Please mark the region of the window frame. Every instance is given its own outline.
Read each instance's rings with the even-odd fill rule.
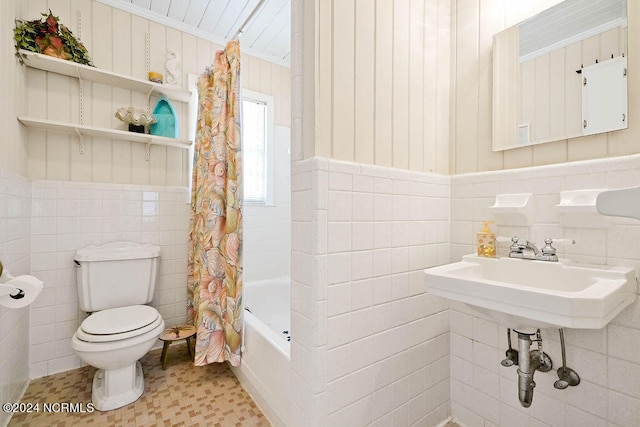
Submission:
[[[241,97],[244,108],[244,101],[259,103],[266,106],[265,141],[266,184],[265,187],[265,201],[248,201],[243,198],[243,204],[253,206],[275,206],[274,189],[274,97],[266,94],[242,88]],[[243,151],[245,148],[244,129],[242,129],[242,137]],[[243,120],[241,125],[244,126]]]

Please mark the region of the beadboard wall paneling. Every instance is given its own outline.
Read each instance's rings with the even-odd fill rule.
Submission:
[[[15,17],[20,15],[20,8],[24,6],[17,0],[1,1],[0,8],[0,39],[4,41],[0,45],[0,66],[2,78],[0,78],[0,91],[3,95],[3,101],[0,107],[0,129],[2,129],[2,137],[0,141],[0,168],[23,176],[27,175],[27,154],[22,142],[26,132],[15,118],[23,108],[24,98],[24,84],[25,78],[20,65],[14,56],[13,34],[14,22]]]
[[[488,88],[492,88],[492,76],[490,59],[492,48],[492,35],[556,4],[560,0],[529,0],[525,2],[513,2],[506,0],[455,0],[453,16],[455,20],[452,74],[453,93],[452,128],[450,145],[452,159],[451,174],[516,168],[581,160],[618,156],[640,152],[640,123],[634,123],[634,112],[640,111],[640,85],[633,76],[640,68],[640,47],[633,43],[628,44],[629,77],[629,129],[602,134],[561,140],[544,144],[496,152],[491,152],[491,127],[492,95]],[[635,40],[639,31],[640,7],[636,2],[628,2],[628,40]],[[591,63],[595,59],[588,53],[591,49],[566,49],[565,62]],[[624,49],[624,42],[609,33],[600,37],[600,42],[608,46],[618,45],[620,49]],[[550,118],[546,123],[546,130],[542,131],[551,135],[558,124]],[[557,65],[551,57],[547,62],[549,67]],[[542,83],[547,79],[538,74],[538,81]],[[546,60],[540,59],[537,65],[543,65]],[[612,54],[600,52],[603,58]],[[545,101],[540,99],[539,106]]]
[[[305,156],[323,156],[340,160],[420,171],[449,173],[449,160],[450,34],[450,2],[442,0],[376,1],[349,0],[345,1],[317,1],[313,11],[305,11],[307,17],[314,17],[315,26],[305,27],[304,37],[313,40],[316,60],[313,70],[315,74],[314,145],[312,152],[305,149]]]
[[[581,102],[582,80],[579,74],[574,73],[582,66],[594,65],[596,61],[602,62],[626,53],[626,28],[615,28],[603,33],[535,58],[521,64],[523,77],[520,82],[521,104],[519,124],[530,124],[530,139],[537,142],[556,141],[567,135],[579,135],[582,131],[582,107]]]
[[[19,15],[26,19],[33,19],[49,8],[79,37],[87,47],[97,67],[142,79],[146,79],[146,64],[145,41],[148,33],[150,40],[149,69],[165,73],[166,49],[174,49],[181,57],[182,87],[187,89],[187,73],[199,74],[213,62],[216,53],[222,46],[91,0],[66,1],[62,0],[36,0],[24,3],[23,10]],[[25,129],[18,125],[8,127],[19,141],[18,132],[25,132],[29,178],[36,180],[51,180],[182,186],[188,185],[188,151],[174,147],[150,146],[150,160],[145,160],[146,145],[102,138],[84,138],[85,153],[79,153],[79,137]],[[16,71],[17,78],[26,80],[27,94],[24,108],[16,101],[3,108],[12,109],[5,114],[12,125],[19,114],[48,119],[80,123],[80,84],[77,79],[24,67]],[[290,73],[289,69],[253,57],[243,56],[241,67],[244,88],[275,96],[275,125],[290,127]],[[139,108],[147,106],[146,95],[112,86],[82,81],[84,101],[83,124],[126,130],[126,126],[113,116],[118,107],[134,106]],[[187,103],[171,101],[180,119],[180,138],[188,139]],[[17,148],[12,148],[12,161],[6,160],[7,165],[25,163],[24,169],[26,174],[26,160],[20,160],[21,144],[16,144]],[[152,110],[158,98],[152,95],[149,106]],[[2,80],[13,83],[15,79]]]

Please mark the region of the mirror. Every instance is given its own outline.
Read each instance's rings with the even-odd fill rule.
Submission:
[[[627,32],[627,0],[566,0],[526,20],[495,35],[493,41],[493,131],[492,150],[498,151],[627,128],[627,78],[626,74]]]

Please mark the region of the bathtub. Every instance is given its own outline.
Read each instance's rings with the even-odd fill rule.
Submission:
[[[290,398],[289,386],[290,360],[290,344],[288,340],[290,323],[290,279],[286,277],[245,283],[243,296],[245,309],[244,349],[240,366],[232,369],[241,383],[274,426],[289,426]]]

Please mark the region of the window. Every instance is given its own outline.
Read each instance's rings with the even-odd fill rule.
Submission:
[[[274,206],[273,165],[273,152],[274,118],[273,114],[274,98],[270,96],[248,90],[242,89],[242,133],[243,177],[244,202],[248,204],[268,206]],[[192,96],[188,104],[189,130],[189,139],[195,142],[198,107],[198,95],[197,84],[198,76],[194,74],[188,74],[188,81]],[[193,167],[194,144],[189,147],[189,172],[188,177],[189,197],[191,193]]]
[[[273,205],[273,97],[247,90],[243,90],[242,119],[243,189],[245,203],[265,205]]]

